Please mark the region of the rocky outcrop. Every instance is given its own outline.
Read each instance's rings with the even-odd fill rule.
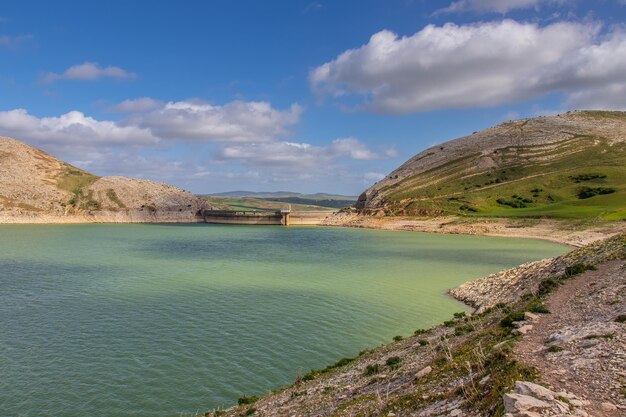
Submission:
[[[559,392],[555,392],[547,388],[532,382],[526,381],[516,381],[514,390],[503,395],[503,401],[506,413],[504,417],[516,417],[567,416],[574,416],[587,417],[588,413],[582,407],[590,402],[581,399],[574,394],[565,391]]]
[[[476,308],[478,312],[482,312],[499,304],[504,304],[512,302],[527,294],[537,294],[540,290],[540,286],[548,280],[568,274],[569,268],[574,268],[578,265],[582,268],[591,263],[605,262],[609,260],[623,257],[626,252],[626,234],[620,234],[607,241],[598,242],[575,250],[557,258],[548,259],[527,263],[514,268],[502,271],[477,280],[467,282],[449,291],[452,296]]]
[[[99,177],[65,163],[44,152],[13,139],[0,137],[0,223],[73,223],[96,222],[194,222],[202,220],[198,215],[201,210],[210,208],[207,202],[186,191],[164,184],[146,180],[123,177]]]

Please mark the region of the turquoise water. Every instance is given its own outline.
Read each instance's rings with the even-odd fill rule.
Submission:
[[[0,227],[0,416],[187,416],[219,406],[230,406],[242,395],[252,395],[292,383],[297,375],[390,340],[395,335],[409,335],[416,329],[436,324],[467,308],[445,295],[445,290],[467,280],[532,260],[563,253],[567,248],[542,241],[333,228],[195,225],[17,225]]]

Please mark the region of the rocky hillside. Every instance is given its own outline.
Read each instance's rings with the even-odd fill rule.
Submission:
[[[429,148],[416,155],[360,196],[357,207],[367,214],[406,215],[431,215],[448,214],[478,216],[581,218],[600,218],[608,220],[626,219],[626,112],[576,111],[556,116],[535,118],[513,121]]]
[[[151,181],[122,177],[99,177],[65,163],[42,151],[10,138],[0,137],[0,223],[29,222],[141,222],[196,221],[196,214],[201,208],[206,208],[206,202],[189,193],[174,187]]]
[[[240,397],[235,408],[205,412],[207,417],[264,416],[359,416],[404,417],[453,416],[462,417],[502,416],[511,417],[568,416],[622,417],[626,411],[625,381],[626,353],[626,235],[621,234],[576,250],[558,258],[544,261],[530,272],[526,266],[476,281],[474,285],[464,286],[460,294],[482,310],[474,314],[457,313],[442,325],[427,330],[417,329],[413,337],[396,337],[392,343],[362,352],[355,358],[344,358],[325,368],[294,376],[294,384],[261,397],[251,395]],[[494,288],[496,303],[491,300],[488,288]]]

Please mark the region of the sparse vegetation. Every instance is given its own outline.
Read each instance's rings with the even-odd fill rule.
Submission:
[[[555,345],[550,345],[547,350],[547,352],[552,353],[560,352],[564,350],[561,346]]]
[[[251,397],[246,396],[242,396],[237,400],[238,405],[246,405],[255,403],[260,398],[257,396],[249,396]]]
[[[565,272],[565,277],[572,277],[579,274],[583,273],[589,270],[596,270],[596,267],[594,265],[586,263],[578,263],[571,266],[566,267]]]
[[[587,199],[598,195],[602,195],[611,194],[617,191],[613,188],[603,187],[590,188],[592,187],[582,187],[577,195],[579,199]]]
[[[370,376],[377,374],[381,371],[381,368],[379,364],[375,364],[373,365],[368,365],[365,370],[363,375]]]
[[[578,174],[580,175],[569,176],[570,179],[576,183],[579,183],[584,181],[588,181],[607,178],[607,176],[603,174]]]
[[[386,360],[386,364],[389,368],[393,370],[397,369],[401,366],[402,360],[400,357],[396,356],[392,356]]]

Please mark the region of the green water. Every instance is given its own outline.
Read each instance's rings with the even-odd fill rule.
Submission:
[[[467,308],[445,295],[445,290],[464,281],[528,261],[564,253],[565,247],[541,241],[332,228],[263,227],[191,225],[18,225],[0,227],[0,416],[185,416],[232,404],[241,396],[261,393],[293,382],[297,375],[390,340],[395,335],[409,335],[416,329],[436,324]]]

